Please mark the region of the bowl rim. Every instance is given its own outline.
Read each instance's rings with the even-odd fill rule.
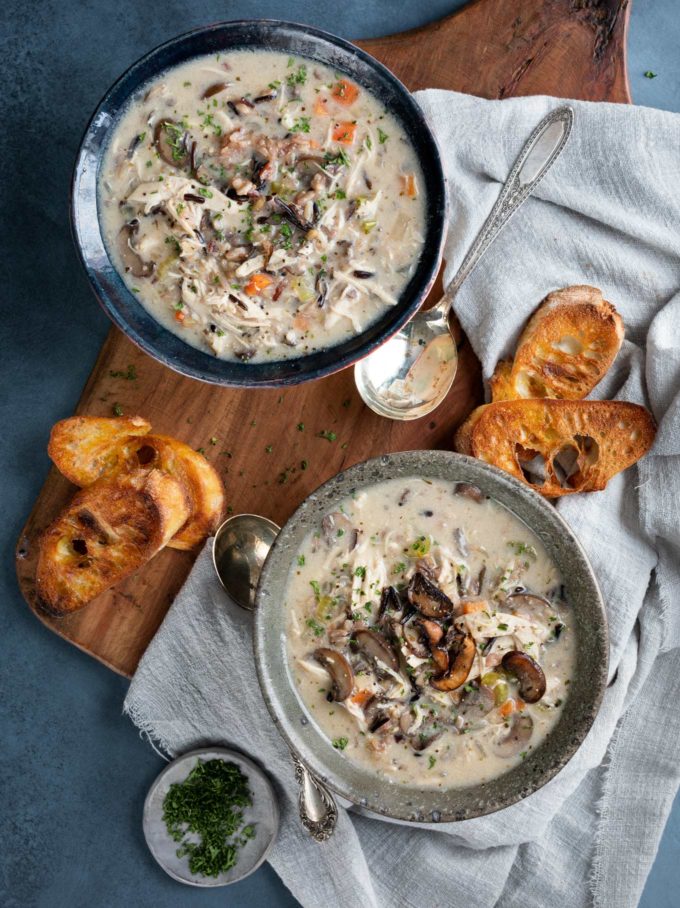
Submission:
[[[512,805],[539,790],[564,768],[581,746],[597,716],[607,684],[609,660],[609,636],[607,614],[598,582],[584,549],[558,510],[535,490],[496,467],[468,456],[446,451],[407,451],[373,457],[337,474],[308,495],[284,525],[266,558],[256,593],[254,653],[259,686],[274,724],[290,749],[340,797],[373,814],[414,825],[455,822],[491,814]],[[271,616],[282,611],[280,587],[269,589],[280,562],[287,562],[287,571],[293,563],[283,549],[300,526],[303,539],[313,519],[349,495],[352,484],[366,487],[393,477],[424,476],[452,481],[477,482],[485,492],[525,523],[546,547],[552,559],[559,548],[576,561],[571,574],[578,574],[579,588],[585,588],[583,611],[588,611],[587,644],[596,663],[585,677],[577,679],[591,696],[584,708],[570,695],[556,726],[527,759],[496,779],[470,787],[439,789],[408,787],[408,792],[424,797],[427,808],[394,808],[389,805],[389,792],[405,790],[407,786],[378,779],[378,775],[343,757],[316,725],[296,691],[289,668],[283,632],[272,624]],[[536,765],[536,759],[560,729],[563,740],[560,752],[552,755],[547,765]],[[541,531],[516,512],[508,502],[514,499],[546,523]],[[484,801],[488,788],[505,785],[507,791]],[[584,640],[576,648],[577,669],[584,658]],[[356,793],[357,778],[366,781],[371,790]],[[451,797],[452,805],[436,804],[435,793],[443,801]],[[571,587],[573,580],[563,574],[564,585]],[[362,482],[363,474],[378,473]],[[581,620],[578,633],[586,631]],[[568,597],[573,605],[573,588]],[[461,808],[455,800],[467,802]],[[564,716],[572,718],[568,727]],[[557,543],[547,530],[556,534]]]
[[[105,92],[88,121],[77,151],[70,187],[70,227],[78,258],[99,303],[112,322],[140,349],[175,372],[208,383],[229,387],[282,387],[295,385],[333,374],[361,360],[399,331],[417,312],[433,286],[441,266],[449,209],[448,193],[439,147],[420,107],[406,87],[385,65],[356,45],[332,33],[310,25],[278,19],[231,19],[191,29],[154,47],[127,67]],[[122,108],[140,87],[172,66],[212,52],[212,48],[190,50],[181,60],[159,66],[157,60],[201,40],[224,36],[226,52],[260,46],[266,48],[265,35],[279,31],[330,49],[338,49],[344,56],[340,68],[361,83],[349,61],[352,57],[393,89],[404,109],[391,111],[403,126],[417,128],[421,136],[419,148],[409,137],[424,175],[426,212],[425,243],[415,271],[393,310],[387,310],[362,332],[332,346],[303,356],[269,362],[247,363],[221,359],[188,343],[156,321],[127,287],[108,254],[99,218],[98,191],[99,169],[111,131]],[[255,39],[248,45],[242,42],[229,45],[229,35],[250,29]],[[124,310],[133,310],[135,324]],[[311,46],[307,54],[297,51],[300,57],[311,56]],[[155,71],[143,74],[146,67]]]

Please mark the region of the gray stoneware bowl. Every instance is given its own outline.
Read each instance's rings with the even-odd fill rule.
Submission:
[[[288,745],[335,793],[362,807],[395,820],[422,823],[459,821],[488,814],[513,804],[539,789],[562,769],[583,742],[597,714],[606,684],[609,648],[606,613],[595,576],[581,546],[556,509],[541,496],[497,468],[465,456],[439,451],[420,451],[386,455],[357,465],[329,480],[306,499],[282,529],[265,562],[257,592],[255,654],[261,688],[273,720]],[[527,524],[540,539],[563,576],[577,640],[576,667],[563,713],[551,735],[518,766],[499,778],[473,787],[444,791],[387,783],[365,768],[352,763],[338,751],[316,725],[298,696],[288,665],[285,637],[286,621],[282,600],[290,568],[309,529],[352,492],[386,479],[415,476],[473,483]]]

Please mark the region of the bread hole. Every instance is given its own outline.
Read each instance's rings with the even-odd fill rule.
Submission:
[[[86,541],[83,539],[73,539],[72,542],[72,547],[75,552],[79,555],[84,556],[88,555],[88,550]]]
[[[545,457],[541,453],[534,450],[525,448],[520,444],[516,442],[515,449],[515,456],[516,460],[525,480],[530,484],[534,486],[541,486],[545,483],[547,474]]]
[[[139,464],[143,466],[150,464],[157,458],[157,451],[151,445],[144,445],[136,451]]]
[[[575,444],[569,443],[564,445],[553,455],[552,464],[554,474],[558,482],[562,488],[572,487],[569,480],[579,471],[579,466],[578,461],[580,452],[578,447]]]
[[[573,438],[575,442],[580,450],[583,457],[584,466],[591,466],[597,462],[599,458],[599,444],[592,436],[586,435],[580,435],[576,434]]]

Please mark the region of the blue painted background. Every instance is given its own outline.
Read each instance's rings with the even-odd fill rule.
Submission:
[[[77,264],[66,221],[70,171],[87,117],[112,80],[144,51],[186,29],[217,20],[253,16],[278,16],[319,25],[348,37],[375,36],[426,23],[463,5],[455,0],[421,0],[418,4],[373,0],[289,0],[285,5],[277,2],[180,2],[176,0],[39,0],[33,3],[6,0],[0,13],[1,121],[0,211],[4,222],[0,283],[3,380],[0,384],[0,476],[2,480],[2,526],[7,532],[3,553],[0,598],[0,711],[0,822],[2,826],[0,905],[4,908],[148,908],[222,905],[287,906],[296,904],[268,867],[231,889],[210,892],[189,889],[168,879],[148,854],[141,834],[141,807],[146,790],[163,764],[120,712],[127,682],[51,634],[30,614],[17,592],[12,557],[14,541],[49,468],[45,450],[50,425],[72,412],[108,327]],[[629,70],[635,102],[680,111],[680,10],[675,0],[635,0],[629,42]],[[676,907],[680,880],[680,807],[677,803],[641,904],[646,908]],[[645,79],[645,70],[657,72],[657,79]]]

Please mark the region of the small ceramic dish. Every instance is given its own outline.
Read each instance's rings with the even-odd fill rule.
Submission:
[[[242,387],[270,387],[292,385],[319,378],[350,365],[363,358],[399,330],[417,311],[434,283],[440,265],[446,225],[446,187],[439,152],[423,114],[407,89],[389,70],[364,51],[342,39],[309,26],[270,20],[245,20],[217,24],[182,35],[154,49],[127,70],[109,90],[91,117],[79,150],[72,183],[71,216],[74,237],[80,258],[97,298],[110,318],[135,344],[163,364],[185,375],[220,385]],[[403,128],[419,160],[423,176],[426,215],[424,247],[412,277],[397,302],[364,331],[335,346],[296,358],[273,362],[247,363],[223,360],[190,345],[153,318],[126,285],[109,258],[98,216],[98,172],[110,137],[125,106],[149,82],[167,70],[198,56],[241,49],[263,49],[280,51],[332,66],[378,97]]]
[[[279,812],[275,792],[265,773],[252,761],[241,753],[220,747],[193,750],[170,762],[153,783],[146,798],[143,811],[143,830],[147,844],[153,856],[162,868],[177,881],[199,887],[215,887],[228,885],[246,877],[258,869],[265,860],[276,838],[279,822]],[[244,825],[256,824],[256,836],[245,843],[238,853],[238,861],[232,869],[214,878],[191,875],[187,857],[177,857],[178,843],[172,839],[167,830],[163,817],[163,801],[172,783],[184,781],[199,759],[204,761],[218,759],[235,763],[248,778],[254,804],[244,810]]]
[[[606,684],[609,652],[606,614],[597,582],[583,549],[556,509],[536,492],[499,469],[469,457],[442,451],[422,451],[391,454],[359,464],[339,474],[311,494],[283,527],[264,564],[256,597],[255,657],[261,688],[274,722],[289,746],[323,782],[337,794],[367,810],[396,820],[414,823],[448,822],[475,818],[505,808],[538,790],[564,767],[584,740],[598,712]],[[385,782],[370,768],[350,761],[334,748],[301,701],[289,668],[286,640],[287,615],[281,605],[290,569],[311,526],[318,525],[323,517],[356,491],[388,479],[415,477],[472,483],[526,524],[537,535],[562,576],[576,641],[576,663],[563,712],[551,733],[522,763],[488,782],[462,788],[437,789]]]

